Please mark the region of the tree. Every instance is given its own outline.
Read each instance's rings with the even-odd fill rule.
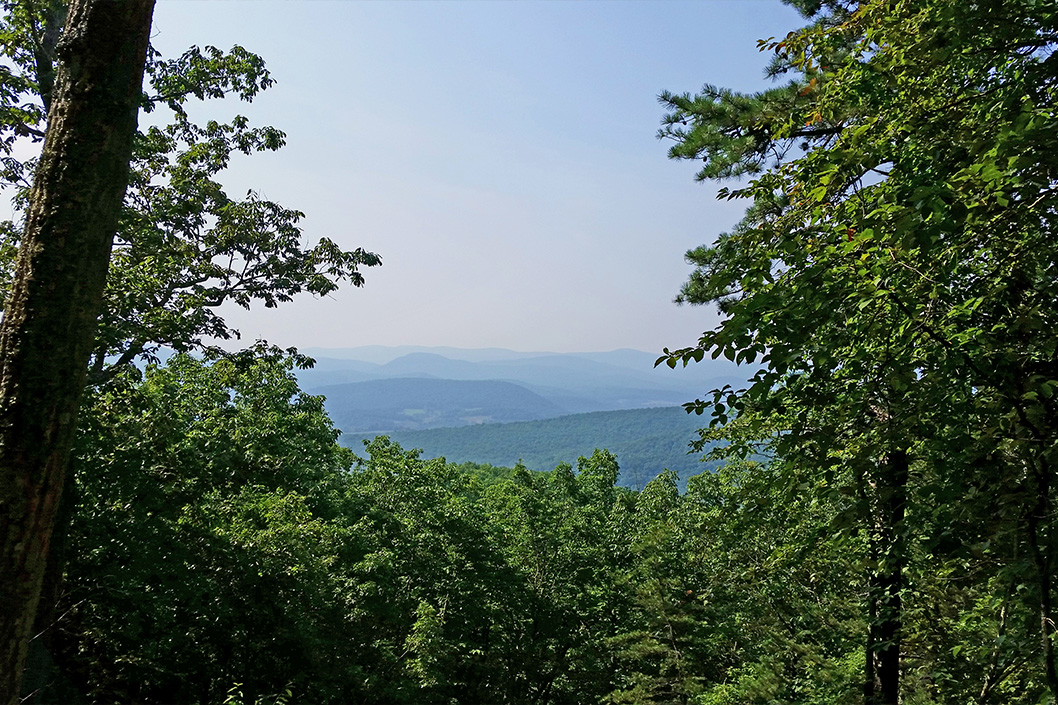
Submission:
[[[82,500],[73,510],[66,581],[53,641],[55,659],[77,690],[94,700],[154,702],[220,702],[235,682],[249,700],[289,688],[299,697],[315,702],[336,702],[355,689],[360,627],[351,609],[352,569],[372,539],[354,527],[362,515],[351,486],[352,453],[336,444],[337,433],[324,412],[322,398],[301,393],[292,372],[297,359],[277,350],[260,346],[238,355],[200,361],[183,354],[145,370],[142,381],[129,371],[89,395],[86,417],[79,430],[74,467]]]
[[[868,540],[870,589],[864,606],[870,623],[864,688],[868,701],[894,703],[904,694],[937,687],[901,656],[908,633],[941,641],[944,622],[910,624],[907,619],[932,608],[909,576],[925,581],[929,572],[917,561],[939,561],[965,587],[1031,584],[1015,598],[1000,586],[992,628],[1003,636],[997,654],[1017,653],[1029,633],[1010,635],[1009,609],[1036,615],[1039,652],[1028,691],[1058,694],[1054,650],[1053,450],[1058,436],[1054,406],[1054,267],[1055,165],[1052,148],[1057,76],[1052,56],[1058,37],[1054,9],[1029,2],[796,2],[814,22],[780,40],[761,43],[776,54],[773,73],[794,76],[789,85],[749,97],[708,87],[699,96],[663,94],[670,111],[661,134],[675,140],[672,157],[705,159],[701,179],[753,175],[753,180],[726,195],[753,200],[744,222],[713,245],[688,253],[695,271],[680,297],[689,303],[718,303],[725,319],[694,346],[667,355],[670,365],[722,354],[738,361],[761,359],[765,365],[746,390],[718,390],[711,401],[689,405],[700,412],[711,406],[716,424],[742,450],[763,439],[783,464],[814,468],[827,492],[854,496],[845,527]],[[1001,681],[1019,672],[988,667],[988,656],[977,671],[988,674],[975,697],[987,700]]]
[[[244,199],[229,197],[218,178],[235,155],[281,149],[286,136],[274,127],[254,127],[238,114],[227,123],[211,120],[199,125],[189,116],[190,102],[234,96],[248,102],[274,82],[262,58],[237,45],[227,52],[211,47],[193,47],[177,58],[165,58],[151,50],[146,67],[147,87],[142,99],[145,111],[170,120],[136,134],[131,177],[114,246],[112,265],[90,367],[89,383],[102,385],[138,358],[153,359],[160,346],[184,352],[209,346],[208,339],[234,339],[240,335],[216,311],[228,301],[247,308],[256,302],[272,308],[302,292],[325,296],[346,280],[359,287],[364,281],[360,268],[379,265],[380,257],[361,248],[344,251],[327,237],[308,247],[298,224],[303,214],[249,192]],[[61,37],[62,0],[6,4],[7,15],[0,24],[3,51],[12,67],[0,77],[0,147],[8,156],[0,157],[0,179],[9,187],[24,189],[35,162],[16,160],[11,151],[17,139],[36,138],[44,131],[57,43]],[[18,245],[18,229],[10,225],[0,228],[1,252],[11,252]]]
[[[272,308],[302,292],[324,295],[336,289],[341,281],[364,284],[360,268],[378,265],[381,258],[360,248],[345,252],[327,237],[307,246],[298,222],[304,215],[251,192],[241,199],[228,196],[219,179],[233,156],[282,148],[285,136],[274,127],[253,127],[240,115],[225,123],[211,120],[199,125],[189,116],[192,101],[236,96],[247,102],[274,83],[262,58],[238,46],[225,53],[213,47],[193,47],[177,58],[166,58],[149,49],[146,67],[147,85],[139,101],[144,110],[169,119],[135,135],[130,179],[116,233],[103,302],[89,364],[88,384],[106,385],[137,360],[155,360],[158,349],[219,351],[212,340],[238,338],[239,334],[217,311],[229,301],[248,308],[256,302]],[[0,27],[0,46],[9,66],[0,76],[0,183],[16,191],[15,205],[24,208],[28,201],[28,176],[35,169],[36,159],[19,160],[12,148],[20,140],[39,140],[47,127],[47,108],[52,102],[57,47],[61,45],[65,0],[5,2]],[[60,589],[65,531],[75,498],[74,473],[67,472],[36,630],[50,636],[51,608]],[[15,223],[0,223],[0,298],[6,297],[21,234]]]
[[[560,464],[550,473],[533,473],[518,467],[513,479],[489,486],[484,499],[490,519],[491,531],[508,564],[515,570],[523,600],[505,628],[507,699],[512,702],[573,703],[601,701],[613,688],[619,666],[610,640],[630,617],[633,589],[622,577],[631,558],[632,491],[614,486],[620,472],[615,455],[597,449],[591,456],[578,458],[576,472],[569,464]]]
[[[44,571],[54,519],[72,441],[114,235],[127,182],[154,0],[130,0],[122,2],[75,2],[69,8],[63,42],[56,46],[61,61],[49,110],[49,127],[29,203],[16,274],[0,328],[0,559],[0,600],[5,606],[0,619],[3,649],[0,671],[0,702],[17,703],[24,660]]]

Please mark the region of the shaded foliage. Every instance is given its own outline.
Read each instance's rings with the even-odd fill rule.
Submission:
[[[315,702],[480,703],[682,702],[711,692],[761,653],[757,639],[802,644],[811,653],[841,654],[842,599],[813,594],[816,585],[839,590],[846,564],[813,547],[826,518],[801,503],[788,504],[766,474],[749,467],[696,479],[682,496],[669,472],[638,493],[614,485],[619,473],[616,458],[603,450],[547,473],[426,461],[381,437],[370,443],[363,459],[338,446],[319,399],[299,392],[292,374],[293,360],[273,349],[261,348],[239,357],[200,361],[182,355],[92,395],[92,420],[79,437],[81,488],[59,621],[57,658],[71,682],[93,701],[222,702],[236,682],[246,701],[283,692]],[[778,683],[791,672],[810,674],[823,656],[800,664],[758,664],[755,679]],[[752,594],[739,593],[748,571],[774,586]],[[767,529],[778,513],[805,524],[801,530]],[[784,618],[803,625],[784,638],[773,633]],[[812,627],[829,633],[820,645]],[[805,588],[778,599],[794,583]]]
[[[713,427],[702,439],[728,438],[735,456],[765,445],[787,473],[809,473],[822,497],[849,497],[838,526],[845,536],[866,542],[864,613],[867,623],[863,698],[872,703],[967,701],[1035,702],[1058,694],[1054,647],[1054,450],[1058,434],[1054,411],[1055,360],[1054,135],[1058,13],[1046,2],[797,2],[813,23],[761,47],[774,53],[773,69],[790,83],[759,94],[743,95],[707,87],[699,96],[663,94],[668,113],[661,136],[675,140],[670,156],[704,160],[701,178],[756,177],[723,194],[752,202],[744,221],[713,244],[687,253],[695,270],[679,296],[682,302],[718,305],[723,321],[694,345],[665,356],[672,366],[721,355],[736,361],[763,360],[764,366],[745,390],[722,389],[687,408],[712,413]],[[990,635],[985,648],[954,644],[953,636],[975,632]]]

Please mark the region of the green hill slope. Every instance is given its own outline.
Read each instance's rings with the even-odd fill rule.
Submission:
[[[697,455],[688,455],[688,444],[697,437],[696,430],[704,423],[701,417],[687,414],[680,406],[578,414],[537,421],[412,431],[397,431],[387,434],[406,448],[421,448],[425,457],[445,457],[449,462],[471,462],[510,467],[520,460],[530,469],[545,471],[562,462],[574,464],[580,455],[590,455],[595,448],[604,448],[616,454],[621,468],[620,484],[638,489],[664,469],[676,471],[684,484],[687,478],[711,468],[712,464],[703,464]],[[340,437],[343,444],[358,451],[363,440],[377,434],[350,434]]]
[[[440,379],[394,378],[336,385],[314,389],[313,393],[325,395],[327,411],[337,427],[350,432],[376,433],[398,429],[425,429],[487,423],[499,423],[549,418],[561,414],[563,410],[552,402],[521,386],[507,382],[489,380],[475,381]]]

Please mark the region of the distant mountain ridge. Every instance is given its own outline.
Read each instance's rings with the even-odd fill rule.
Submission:
[[[654,368],[655,354],[627,349],[595,353],[523,353],[499,349],[468,350],[449,348],[367,346],[363,348],[331,349],[310,348],[303,351],[317,359],[316,368],[298,372],[299,381],[306,391],[326,394],[328,411],[341,430],[389,430],[468,425],[474,423],[538,419],[576,413],[673,406],[692,400],[723,384],[739,385],[750,375],[725,360],[708,360],[685,369]],[[423,407],[413,399],[436,396],[437,386],[430,387],[427,380],[494,382],[520,387],[520,391],[503,384],[480,388],[483,395],[472,402],[450,385],[443,398],[438,397],[430,414],[414,411]],[[358,382],[405,379],[399,387],[404,400],[384,413],[377,413],[372,387],[357,387]]]
[[[305,348],[300,351],[315,358],[319,361],[326,359],[328,367],[348,365],[363,369],[376,369],[398,359],[410,356],[414,359],[421,354],[469,363],[509,363],[508,367],[516,367],[512,363],[523,363],[528,360],[535,360],[538,365],[548,358],[570,360],[583,360],[609,368],[637,371],[657,383],[672,387],[701,383],[716,377],[734,375],[744,380],[750,374],[742,374],[734,364],[722,358],[714,360],[708,358],[697,364],[671,369],[664,365],[655,367],[655,362],[662,355],[660,351],[650,352],[625,348],[602,352],[559,353],[542,351],[522,352],[498,348],[467,349],[439,346],[364,346],[351,348]],[[552,364],[562,364],[553,359]]]

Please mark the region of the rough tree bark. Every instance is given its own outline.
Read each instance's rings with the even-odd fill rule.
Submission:
[[[14,283],[0,327],[0,606],[0,705],[18,702],[22,673],[85,377],[115,232],[127,182],[154,0],[72,0],[57,53],[59,64],[49,112],[47,133],[31,196]]]
[[[906,507],[910,460],[906,450],[898,449],[889,452],[880,464],[874,487],[879,497],[876,536],[877,550],[880,566],[870,579],[870,619],[867,656],[867,682],[865,692],[865,704],[870,705],[898,705],[900,698],[900,676],[903,611],[901,592],[904,586],[904,549],[902,537]]]

